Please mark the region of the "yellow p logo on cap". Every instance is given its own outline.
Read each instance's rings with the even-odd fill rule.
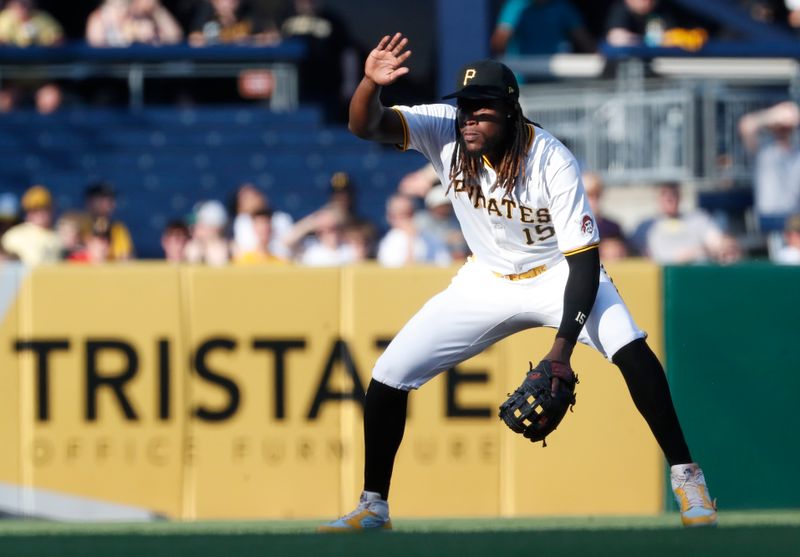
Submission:
[[[462,86],[466,86],[468,81],[472,79],[476,76],[476,70],[472,69],[467,69],[465,72],[464,80],[463,81]]]

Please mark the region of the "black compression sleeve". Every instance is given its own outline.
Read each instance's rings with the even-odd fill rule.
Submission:
[[[566,257],[569,268],[569,274],[564,293],[564,309],[561,323],[556,336],[575,343],[594,304],[598,289],[600,268],[599,251],[595,246],[587,250]]]

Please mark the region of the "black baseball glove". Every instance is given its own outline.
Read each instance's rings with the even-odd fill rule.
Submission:
[[[579,378],[568,365],[558,361],[542,360],[535,368],[529,363],[531,368],[522,384],[499,408],[499,416],[513,432],[522,434],[533,442],[542,441],[546,447],[545,438],[559,425],[566,413],[576,402],[574,390]]]

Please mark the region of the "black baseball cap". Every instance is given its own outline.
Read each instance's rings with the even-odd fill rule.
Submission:
[[[456,91],[443,97],[443,99],[457,98],[476,99],[497,99],[513,101],[517,101],[519,97],[519,87],[515,75],[506,65],[490,59],[471,62],[463,66],[457,74]]]

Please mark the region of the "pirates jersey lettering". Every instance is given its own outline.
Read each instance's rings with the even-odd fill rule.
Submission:
[[[450,181],[449,170],[456,139],[455,128],[456,108],[445,104],[393,107],[401,117],[405,134],[403,147],[417,150],[430,160],[448,193],[468,245],[478,261],[500,274],[520,273],[541,265],[553,266],[569,254],[599,243],[597,228],[580,177],[580,171],[573,155],[553,136],[545,130],[529,125],[531,137],[525,168],[525,177],[509,194],[495,186],[497,174],[489,164],[484,164],[477,184],[467,183],[460,177]]]

